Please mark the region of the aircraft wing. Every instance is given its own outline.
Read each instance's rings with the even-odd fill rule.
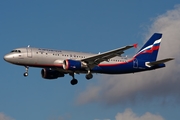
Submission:
[[[133,47],[137,47],[137,44],[133,44],[135,45],[131,45],[116,49],[102,53],[97,54],[84,59],[81,59],[81,61],[85,62],[90,69],[91,69],[95,66],[104,61],[107,61],[112,58],[116,56],[119,56],[124,53],[124,51]]]

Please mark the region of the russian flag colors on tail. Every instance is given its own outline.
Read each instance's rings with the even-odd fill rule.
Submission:
[[[153,61],[157,61],[156,60],[158,53],[161,41],[162,35],[161,33],[154,33],[151,37],[145,44],[137,53],[134,57],[135,58],[143,60]]]

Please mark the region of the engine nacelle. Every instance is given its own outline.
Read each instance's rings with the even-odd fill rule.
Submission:
[[[68,60],[64,60],[63,65],[63,69],[68,70],[78,70],[82,68],[82,64],[81,61],[72,60],[70,59],[66,59]]]
[[[44,79],[57,79],[59,77],[64,77],[64,74],[59,72],[59,71],[46,68],[45,68],[41,70],[41,74]]]

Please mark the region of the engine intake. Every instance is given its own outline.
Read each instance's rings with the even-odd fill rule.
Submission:
[[[60,73],[59,71],[50,69],[49,68],[45,68],[41,70],[41,72],[42,78],[47,79],[57,79],[59,77],[64,77],[64,73]]]

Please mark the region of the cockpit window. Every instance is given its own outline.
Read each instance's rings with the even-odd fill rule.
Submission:
[[[16,52],[16,50],[12,50],[11,52]]]
[[[21,53],[21,51],[19,50],[12,50],[11,52]]]

